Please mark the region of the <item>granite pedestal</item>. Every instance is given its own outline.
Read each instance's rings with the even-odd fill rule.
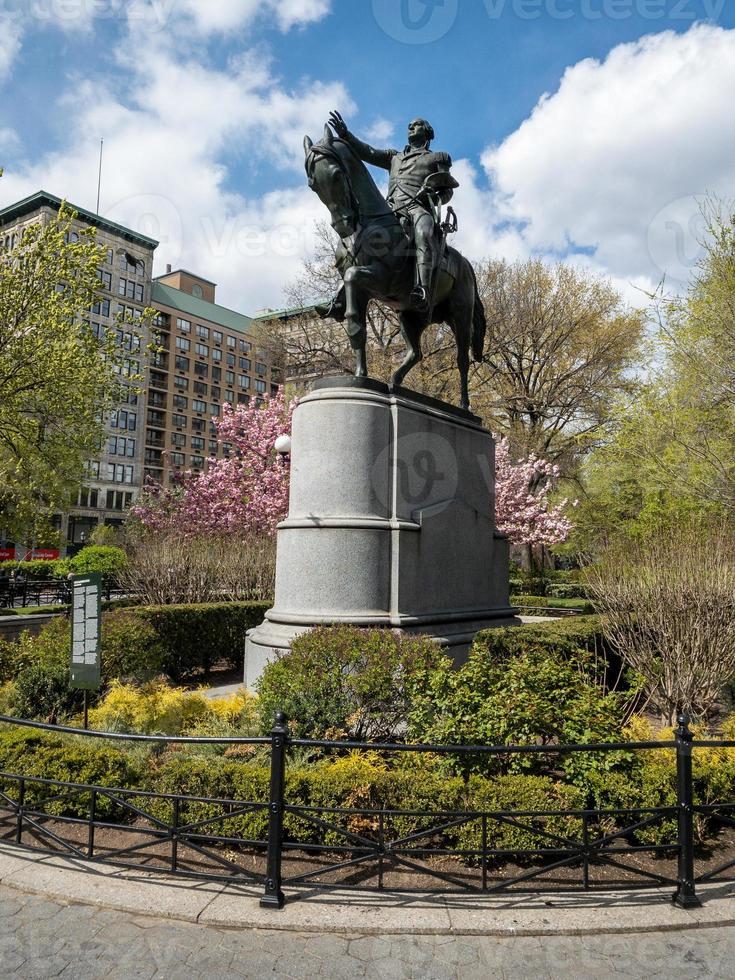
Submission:
[[[337,378],[316,383],[294,412],[292,435],[292,467],[289,514],[278,530],[275,604],[261,625],[247,634],[244,683],[251,690],[267,661],[286,651],[296,635],[316,625],[341,623],[396,628],[437,638],[460,663],[478,629],[518,623],[509,601],[508,542],[494,527],[494,443],[491,435],[472,414],[410,391],[367,379]]]

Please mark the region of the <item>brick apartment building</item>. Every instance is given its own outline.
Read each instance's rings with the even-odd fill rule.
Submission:
[[[282,375],[271,354],[259,349],[252,332],[253,319],[215,303],[216,284],[181,269],[154,279],[152,269],[157,241],[70,203],[77,215],[72,228],[95,227],[98,243],[106,247],[106,257],[99,270],[100,299],[89,312],[89,324],[96,333],[114,331],[125,356],[125,370],[132,375],[142,373],[144,382],[130,388],[127,398],[106,419],[106,438],[98,459],[90,460],[87,476],[70,511],[54,518],[61,534],[62,552],[73,552],[83,545],[98,524],[119,525],[148,478],[168,483],[187,470],[202,471],[208,457],[219,453],[210,419],[219,415],[225,402],[236,405],[277,391]],[[41,191],[0,211],[0,245],[10,248],[25,225],[34,222],[51,220],[62,204],[61,198]],[[152,333],[144,328],[137,333],[119,325],[120,314],[139,320],[147,306],[159,311]],[[0,556],[12,557],[12,545],[8,547],[0,527]],[[151,339],[160,351],[146,356]]]

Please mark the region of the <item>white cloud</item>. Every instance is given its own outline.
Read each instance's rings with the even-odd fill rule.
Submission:
[[[577,249],[594,249],[594,264],[622,282],[634,280],[655,283],[665,271],[672,278],[685,281],[696,257],[696,195],[712,192],[729,196],[735,187],[735,131],[730,100],[735,89],[735,31],[700,24],[681,35],[665,31],[613,49],[603,63],[589,58],[568,69],[556,94],[542,97],[529,119],[499,146],[487,149],[482,160],[495,187],[494,202],[498,218],[513,221],[529,252],[565,253]]]
[[[168,39],[156,34],[143,40],[132,35],[120,48],[124,93],[134,101],[124,102],[112,87],[100,88],[98,81],[76,81],[60,100],[68,129],[68,145],[13,172],[8,167],[0,188],[4,204],[43,188],[83,207],[94,209],[99,139],[105,137],[101,213],[161,241],[155,264],[159,273],[167,262],[196,270],[220,284],[219,301],[245,311],[280,304],[285,284],[294,278],[312,245],[314,221],[327,213],[309,190],[303,172],[303,135],[320,133],[332,105],[355,109],[343,85],[302,79],[294,93],[284,89],[266,61],[250,54],[219,70],[182,57]],[[282,189],[260,196],[246,188],[264,180]],[[233,192],[230,180],[235,176],[242,193]]]
[[[179,0],[175,15],[180,16],[182,10],[190,15],[197,29],[203,33],[219,33],[247,27],[255,18],[272,16],[282,31],[287,31],[294,27],[301,26],[323,19],[330,11],[332,0]]]
[[[364,134],[364,139],[373,143],[387,145],[394,138],[395,130],[395,125],[389,120],[381,116],[379,116],[369,125]]]
[[[23,31],[20,19],[9,11],[0,9],[0,83],[4,82],[10,74],[16,58],[20,51]]]

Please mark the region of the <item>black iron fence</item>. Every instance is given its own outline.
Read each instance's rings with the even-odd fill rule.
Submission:
[[[290,736],[286,716],[278,714],[269,738],[177,737],[92,732],[0,716],[0,722],[111,742],[260,747],[269,757],[270,781],[266,799],[242,800],[92,785],[20,773],[0,773],[0,840],[47,854],[66,854],[80,859],[194,877],[255,884],[262,887],[261,905],[275,909],[283,907],[285,890],[303,885],[400,891],[489,892],[571,888],[672,887],[674,902],[683,909],[699,905],[697,885],[720,879],[735,866],[735,850],[696,873],[694,820],[702,817],[728,828],[735,828],[735,802],[700,804],[694,800],[692,757],[697,748],[735,748],[735,741],[696,740],[683,717],[672,741],[510,746],[428,745],[296,739]],[[286,776],[290,749],[336,753],[363,750],[378,754],[409,753],[487,756],[628,752],[673,752],[676,758],[676,801],[669,806],[602,809],[506,810],[441,810],[303,805],[288,799]],[[640,833],[673,821],[675,838],[664,843],[640,843]],[[472,846],[448,847],[447,832],[470,827]],[[510,828],[521,835],[524,845],[499,847],[497,828]]]
[[[23,578],[18,579],[0,578],[0,608],[31,607],[71,603],[71,584],[65,579],[34,580]],[[127,593],[120,589],[114,580],[105,578],[102,587],[102,598],[109,600],[127,595]]]

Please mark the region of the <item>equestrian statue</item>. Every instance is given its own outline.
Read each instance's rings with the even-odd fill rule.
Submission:
[[[417,119],[409,124],[407,145],[403,151],[375,149],[353,136],[339,112],[333,112],[319,144],[305,137],[306,169],[309,185],[331,212],[331,223],[340,240],[335,261],[344,283],[332,302],[316,308],[319,313],[345,323],[350,343],[356,354],[356,377],[367,377],[367,309],[371,298],[380,300],[399,314],[401,331],[408,352],[390,381],[400,387],[410,370],[422,359],[421,336],[431,323],[448,323],[455,337],[461,385],[461,408],[469,409],[468,377],[471,352],[476,362],[482,361],[487,322],[471,263],[447,243],[448,236],[457,230],[457,218],[451,206],[442,221],[442,205],[447,205],[459,184],[451,174],[451,156],[430,150],[435,131],[426,120]],[[364,163],[390,171],[388,200],[381,193]]]

